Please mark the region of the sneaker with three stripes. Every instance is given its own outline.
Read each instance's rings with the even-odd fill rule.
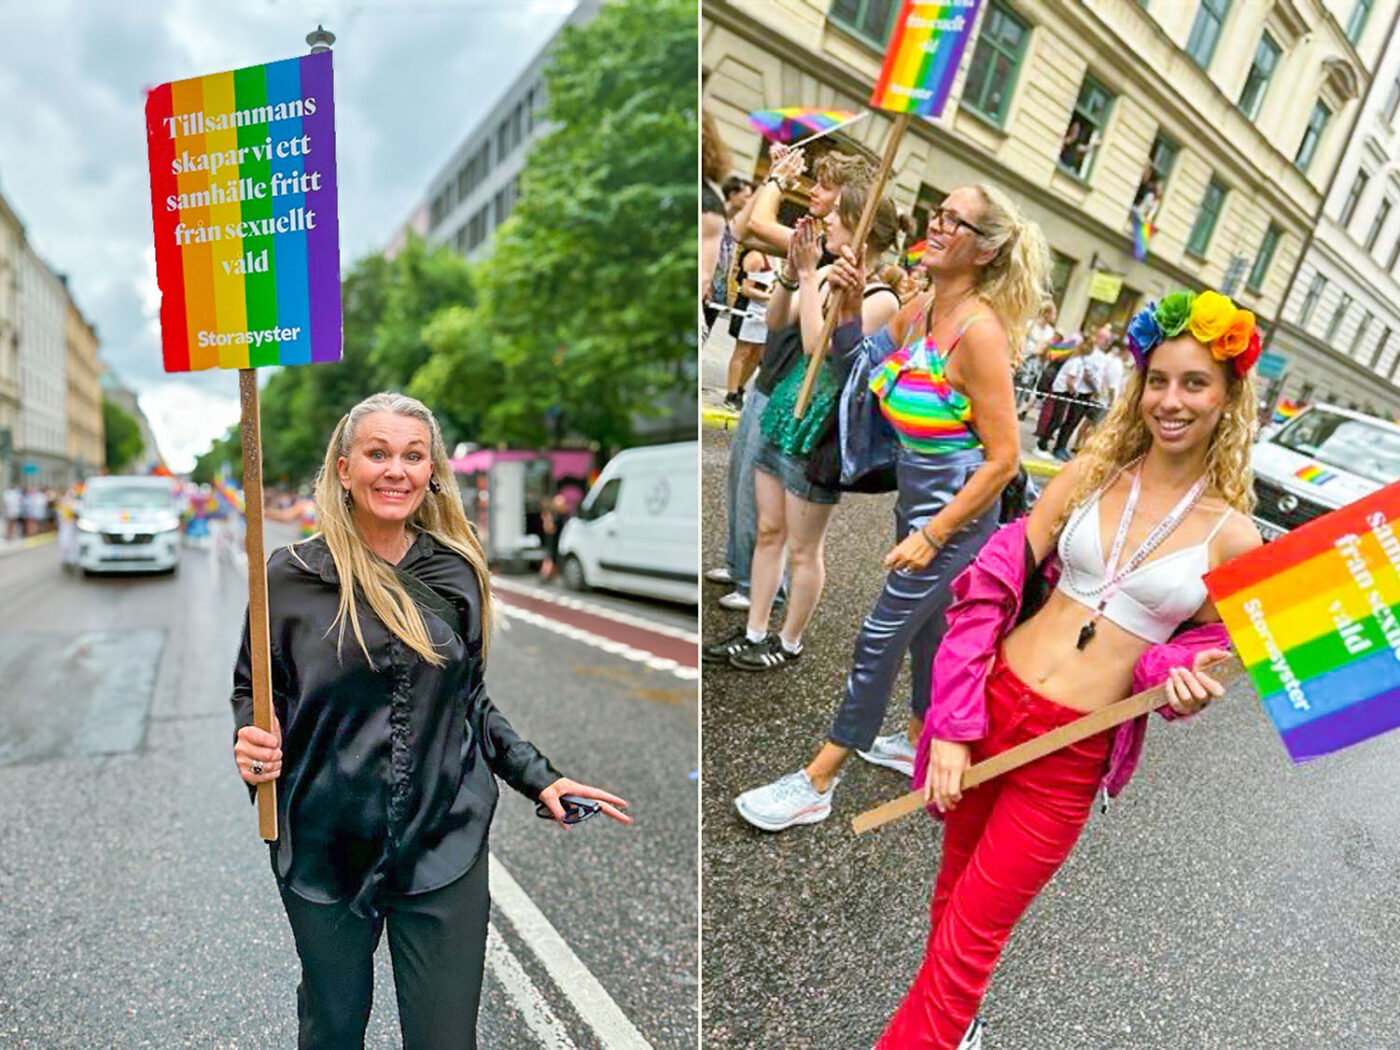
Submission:
[[[749,642],[742,648],[730,655],[729,662],[732,667],[742,670],[755,672],[771,670],[787,666],[797,661],[801,655],[801,649],[794,651],[788,649],[778,635],[771,634],[761,642]]]

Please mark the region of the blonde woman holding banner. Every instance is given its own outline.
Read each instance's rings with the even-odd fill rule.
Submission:
[[[253,727],[250,652],[246,630],[234,677],[235,761],[249,786],[275,780],[280,786],[279,837],[271,846],[272,867],[303,966],[298,999],[299,1050],[362,1048],[372,997],[373,955],[383,929],[388,928],[403,1039],[406,1050],[474,1050],[489,905],[486,840],[500,777],[563,825],[599,810],[626,824],[623,799],[561,776],[530,742],[520,739],[486,693],[483,676],[493,614],[485,554],[465,517],[436,420],[420,401],[386,392],[356,404],[334,430],[315,489],[319,534],[275,553],[267,565],[275,733]]]
[[[917,755],[915,778],[944,819],[943,852],[932,894],[929,937],[922,967],[879,1044],[880,1050],[943,1050],[980,1044],[977,1011],[1002,948],[1019,918],[1068,856],[1088,818],[1096,791],[1115,796],[1133,773],[1144,740],[1145,718],[1097,734],[962,793],[962,775],[971,765],[1155,685],[1166,683],[1168,717],[1196,712],[1224,689],[1200,668],[1225,654],[1228,639],[1201,580],[1206,571],[1261,544],[1249,514],[1253,501],[1250,459],[1256,399],[1251,367],[1260,351],[1253,315],[1217,293],[1177,292],[1137,314],[1126,333],[1138,368],[1088,447],[1051,482],[1029,516],[999,529],[956,583],[946,632],[934,662],[931,704]]]

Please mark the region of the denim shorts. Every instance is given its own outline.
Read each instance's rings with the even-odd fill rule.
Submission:
[[[841,492],[812,482],[807,477],[807,458],[791,456],[782,452],[764,437],[754,461],[754,468],[778,479],[786,492],[811,504],[834,505],[840,501]]]

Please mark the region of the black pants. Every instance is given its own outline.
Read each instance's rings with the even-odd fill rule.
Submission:
[[[1067,452],[1069,442],[1076,429],[1084,418],[1091,406],[1086,402],[1079,399],[1070,404],[1065,414],[1064,420],[1060,427],[1055,446],[1054,452]]]
[[[487,852],[485,848],[466,874],[439,890],[412,896],[394,896],[384,903],[384,918],[369,921],[351,913],[346,905],[311,903],[278,883],[302,965],[302,978],[298,988],[299,1050],[362,1050],[373,992],[373,955],[387,921],[404,1050],[474,1050],[489,911]]]

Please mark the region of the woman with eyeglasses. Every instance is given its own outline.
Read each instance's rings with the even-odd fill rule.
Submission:
[[[1229,641],[1202,579],[1207,571],[1262,544],[1249,512],[1254,501],[1250,465],[1256,397],[1252,368],[1261,350],[1254,316],[1219,293],[1179,291],[1149,305],[1129,322],[1127,339],[1137,367],[1085,451],[1052,480],[1029,515],[999,529],[960,578],[933,669],[932,702],[918,750],[914,779],[943,820],[942,854],[931,894],[929,934],[923,964],[878,1045],[881,1050],[950,1050],[981,1045],[977,1011],[1003,947],[1024,912],[1068,857],[1087,821],[1097,792],[1116,796],[1132,776],[1143,747],[1146,716],[1067,746],[964,792],[961,785],[967,768],[1141,691],[1165,685],[1164,717],[1189,716],[1225,690],[1204,668],[1227,653]]]
[[[267,568],[274,729],[268,733],[253,726],[251,657],[247,629],[234,673],[235,761],[246,784],[279,783],[278,839],[269,845],[273,872],[303,967],[297,994],[300,1050],[361,1048],[371,1007],[374,951],[387,924],[404,1046],[409,1050],[474,1050],[488,917],[487,834],[497,797],[496,776],[543,806],[561,825],[596,807],[621,823],[631,822],[617,796],[560,776],[542,753],[517,735],[486,693],[483,676],[493,616],[486,556],[464,514],[437,422],[424,404],[400,394],[382,392],[360,402],[337,424],[314,489],[319,533],[274,553]]]
[[[869,761],[909,774],[929,697],[931,661],[940,639],[952,581],[994,531],[1001,490],[1019,471],[1019,434],[1011,369],[1029,323],[1048,298],[1049,253],[1038,226],[1023,219],[1005,194],[987,185],[956,189],[931,216],[922,264],[932,276],[932,290],[911,300],[879,333],[865,339],[858,321],[862,278],[858,257],[848,250],[830,273],[841,321],[833,342],[834,355],[865,354],[872,369],[870,385],[899,441],[895,544],[884,557],[887,579],[855,642],[852,670],[825,742],[805,767],[737,797],[736,806],[745,820],[766,831],[825,820],[844,764],[854,751]],[[909,730],[878,737],[894,682],[907,652],[913,668]]]

